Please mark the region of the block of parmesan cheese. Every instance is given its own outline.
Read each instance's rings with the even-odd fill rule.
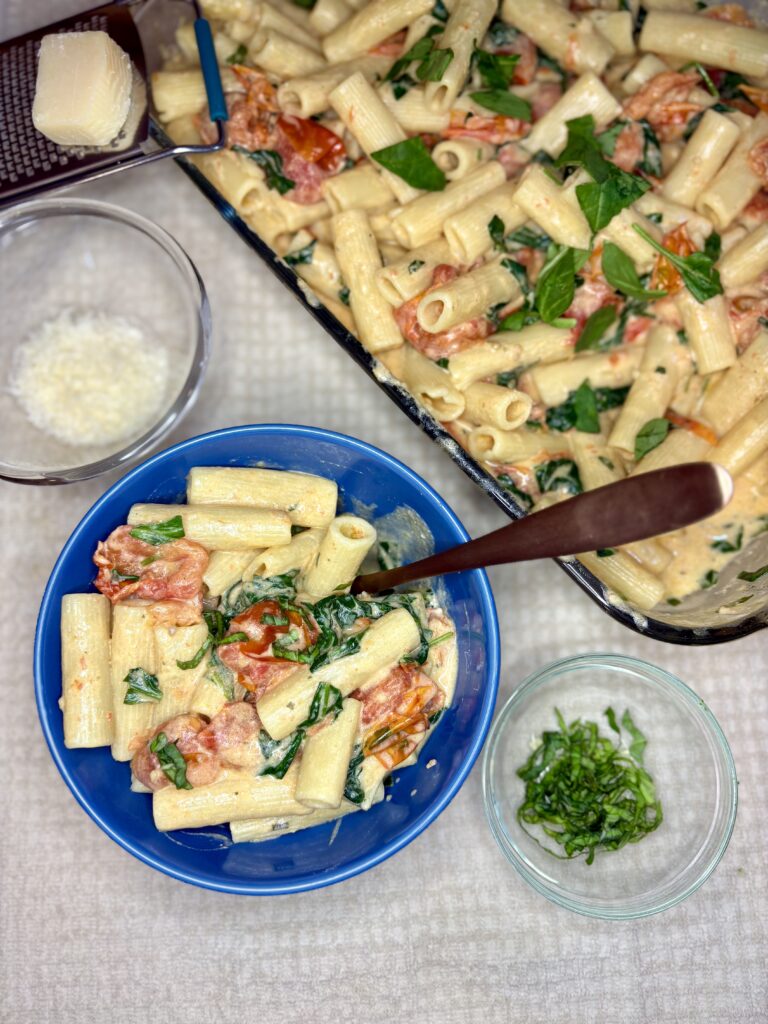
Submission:
[[[103,30],[45,35],[41,42],[32,117],[35,128],[57,144],[72,146],[104,146],[116,137],[126,120],[131,102],[132,72],[129,56]]]

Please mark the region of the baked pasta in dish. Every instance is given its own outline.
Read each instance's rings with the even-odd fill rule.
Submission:
[[[584,553],[580,558],[610,588],[642,610],[712,586],[726,562],[768,525],[768,35],[736,4],[713,6],[678,0],[573,0],[451,0],[319,0],[309,8],[280,0],[208,0],[228,103],[227,149],[195,160],[218,190],[380,362],[527,510],[635,473],[700,458],[718,461],[736,478],[735,498],[727,510],[701,526],[619,550]],[[189,25],[177,30],[175,53],[151,82],[157,114],[175,141],[213,138]]]
[[[337,515],[337,486],[324,477],[265,469],[202,467],[190,471],[186,505],[139,504],[95,550],[96,592],[65,595],[62,606],[62,706],[66,747],[110,746],[114,759],[131,763],[133,789],[152,794],[153,820],[160,831],[230,823],[233,841],[257,841],[332,820],[380,801],[391,770],[412,763],[452,697],[458,668],[453,624],[430,591],[353,596],[347,592],[365,557],[376,548],[377,534],[370,522],[353,515]]]

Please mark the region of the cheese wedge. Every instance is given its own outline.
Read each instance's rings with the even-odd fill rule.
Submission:
[[[116,137],[126,120],[131,103],[132,71],[129,56],[103,30],[46,35],[41,42],[32,117],[35,128],[54,142],[66,146],[104,146]]]

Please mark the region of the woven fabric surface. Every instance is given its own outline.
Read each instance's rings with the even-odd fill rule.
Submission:
[[[248,899],[194,889],[150,870],[117,847],[80,811],[51,762],[38,725],[32,689],[31,658],[35,616],[44,585],[58,551],[84,511],[113,480],[102,479],[68,487],[28,488],[0,482],[3,576],[0,645],[5,700],[0,729],[0,775],[5,793],[0,841],[0,1021],[17,1024],[110,1021],[122,1024],[176,1019],[384,1024],[405,1016],[430,1024],[597,1021],[750,1024],[768,1020],[768,839],[764,771],[768,709],[768,653],[764,632],[716,649],[676,648],[642,638],[610,620],[549,561],[491,571],[500,617],[503,654],[500,702],[533,670],[556,658],[597,649],[629,654],[657,663],[692,685],[713,710],[731,743],[740,779],[740,808],[732,843],[716,872],[696,895],[662,916],[621,924],[588,920],[551,905],[516,876],[492,841],[483,812],[479,764],[447,811],[414,843],[375,870],[329,889],[291,897]],[[77,193],[118,203],[154,219],[176,237],[195,261],[210,293],[214,322],[213,356],[197,405],[168,443],[217,427],[250,422],[304,422],[359,436],[407,462],[441,492],[474,536],[505,523],[503,515],[362,373],[274,279],[177,168],[168,162],[80,188]],[[77,9],[77,5],[7,0],[0,10],[0,36],[9,36]]]

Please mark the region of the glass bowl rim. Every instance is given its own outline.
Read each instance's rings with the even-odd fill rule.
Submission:
[[[194,263],[186,251],[168,231],[144,216],[121,206],[95,199],[58,197],[25,202],[0,211],[0,233],[26,223],[34,223],[54,217],[85,216],[103,219],[140,232],[169,257],[182,275],[184,292],[195,308],[196,332],[189,371],[171,403],[148,430],[125,446],[94,461],[61,469],[30,469],[18,467],[0,460],[0,478],[17,483],[44,485],[65,484],[93,478],[134,461],[144,455],[179,423],[191,406],[200,389],[210,353],[211,321],[210,305],[203,281]]]
[[[734,758],[725,734],[712,711],[693,689],[666,669],[634,656],[603,652],[593,652],[555,660],[530,674],[517,686],[504,704],[492,725],[484,750],[482,766],[482,786],[484,807],[490,830],[499,848],[521,877],[536,891],[555,904],[590,918],[609,920],[631,920],[651,916],[676,906],[698,890],[714,871],[727,850],[735,824],[738,806],[738,779]],[[728,815],[717,847],[690,884],[657,902],[636,909],[623,905],[595,907],[586,901],[542,883],[537,874],[530,870],[518,852],[517,845],[494,807],[494,786],[491,776],[491,765],[498,744],[514,713],[524,698],[552,679],[578,668],[588,667],[632,672],[648,682],[650,678],[675,693],[702,723],[724,759],[724,779],[722,800],[730,803]]]

